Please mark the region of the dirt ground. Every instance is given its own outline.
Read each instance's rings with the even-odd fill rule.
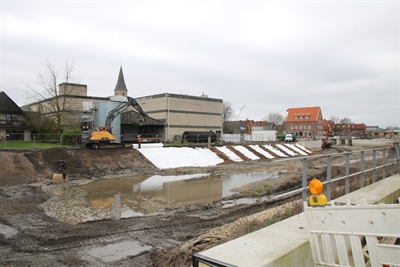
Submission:
[[[213,151],[225,159],[224,163],[214,167],[186,168],[159,170],[136,150],[130,149],[114,149],[96,150],[55,148],[46,150],[22,151],[0,150],[0,265],[27,266],[131,266],[135,267],[158,266],[190,266],[192,254],[225,242],[253,230],[258,226],[270,224],[280,219],[283,208],[297,213],[301,210],[299,201],[292,202],[288,199],[277,201],[266,201],[255,204],[222,209],[221,199],[209,205],[200,203],[171,210],[165,210],[154,215],[126,218],[118,220],[104,220],[87,222],[76,225],[69,225],[47,215],[41,204],[54,197],[40,188],[50,184],[52,175],[58,170],[58,160],[66,160],[69,182],[76,180],[90,181],[96,178],[126,174],[135,175],[151,174],[168,175],[176,175],[196,173],[242,173],[278,170],[285,174],[277,181],[262,181],[250,184],[237,189],[239,193],[232,198],[255,194],[262,196],[267,194],[283,192],[296,188],[301,184],[302,170],[302,160],[282,161],[278,162],[268,159],[254,151],[261,159],[252,161],[241,155],[243,162],[232,162],[214,148]],[[127,241],[137,241],[143,249],[135,255],[111,261],[101,260],[89,252],[113,244],[118,244]],[[323,162],[316,159],[309,162],[308,178],[325,176]],[[333,148],[314,152],[315,154],[340,152],[344,149]],[[120,250],[129,250],[124,247]]]

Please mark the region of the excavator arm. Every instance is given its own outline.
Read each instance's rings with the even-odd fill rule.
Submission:
[[[116,137],[112,133],[112,128],[111,126],[114,119],[130,106],[134,107],[138,111],[142,117],[138,121],[139,125],[144,125],[148,123],[148,116],[139,105],[136,100],[130,97],[127,97],[127,101],[120,102],[118,106],[111,110],[106,117],[105,126],[96,127],[96,132],[92,129],[89,131],[82,131],[82,140],[86,147],[94,149],[105,148],[117,148],[124,147],[124,144],[120,143],[114,143]]]
[[[134,107],[142,116],[142,120],[144,121],[144,125],[147,121],[148,116],[143,110],[136,100],[131,97],[127,97],[128,102],[122,102],[115,108],[109,112],[107,117],[106,118],[105,126],[108,132],[112,133],[111,130],[111,125],[114,119],[130,106]]]

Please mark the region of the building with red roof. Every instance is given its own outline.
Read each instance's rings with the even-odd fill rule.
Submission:
[[[286,133],[293,132],[297,133],[300,136],[306,137],[313,136],[324,136],[323,119],[322,113],[320,107],[316,106],[317,107],[309,107],[291,108],[287,109],[286,126]]]

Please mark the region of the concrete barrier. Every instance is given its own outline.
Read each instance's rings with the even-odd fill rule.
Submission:
[[[322,140],[299,140],[297,143],[301,145],[310,149],[315,150],[313,151],[321,150]]]
[[[394,141],[395,140],[385,139],[353,139],[352,142],[353,146],[369,146],[373,147],[386,146],[393,145]],[[397,140],[396,142],[398,142]]]
[[[199,253],[199,258],[203,258],[211,260],[215,260],[221,264],[220,266],[247,266],[260,267],[283,266],[314,266],[309,240],[306,221],[304,212],[289,218],[270,226],[228,242]],[[400,175],[397,174],[336,199],[335,202],[344,202],[348,200],[352,203],[357,204],[361,204],[364,198],[367,204],[376,204],[380,203],[393,204],[400,196]]]

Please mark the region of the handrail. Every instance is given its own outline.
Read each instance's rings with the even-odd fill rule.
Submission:
[[[301,193],[302,193],[302,202],[306,201],[307,197],[308,185],[307,181],[309,180],[307,173],[308,165],[308,161],[314,159],[325,157],[327,158],[327,162],[326,166],[327,170],[327,177],[326,181],[322,181],[322,183],[326,188],[326,194],[328,201],[330,201],[332,191],[331,187],[332,183],[345,180],[345,194],[348,194],[350,190],[350,178],[356,176],[360,175],[360,188],[364,187],[365,178],[365,174],[371,172],[371,182],[376,183],[376,174],[378,170],[382,169],[382,179],[386,179],[386,167],[391,167],[391,175],[394,175],[395,167],[395,163],[397,163],[397,173],[400,173],[399,143],[395,142],[392,147],[374,148],[373,149],[359,150],[348,152],[343,152],[321,155],[305,156],[287,159],[274,160],[273,162],[280,162],[302,159],[302,187],[272,197],[272,199],[278,199]],[[345,175],[343,176],[332,178],[331,168],[332,166],[332,156],[342,156],[345,155]],[[350,174],[350,154],[360,153],[360,170]],[[365,165],[365,152],[368,152],[372,150],[372,168],[364,169]],[[377,158],[377,154],[380,150],[383,156]],[[377,162],[380,158],[383,162],[377,167]],[[390,154],[386,156],[386,150],[389,150]],[[388,164],[386,161],[387,156],[389,159]]]

